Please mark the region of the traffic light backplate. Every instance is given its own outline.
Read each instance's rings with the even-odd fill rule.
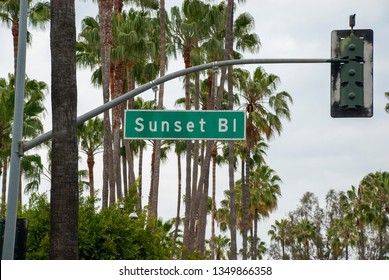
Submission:
[[[366,117],[373,117],[373,31],[369,29],[351,30],[338,30],[332,31],[331,38],[331,58],[335,58],[344,60],[343,62],[331,64],[331,116],[335,118]]]

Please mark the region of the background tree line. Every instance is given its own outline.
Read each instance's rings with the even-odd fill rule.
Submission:
[[[315,194],[311,192],[304,193],[299,205],[284,218],[275,221],[268,233],[270,242],[266,243],[252,233],[249,238],[249,257],[254,259],[291,259],[296,260],[305,259],[328,260],[367,259],[371,260],[389,259],[389,210],[388,206],[389,184],[389,173],[380,171],[366,175],[357,187],[352,186],[345,192],[328,191],[325,200],[325,206],[321,207]],[[155,230],[148,225],[146,210],[141,213],[135,219],[131,214],[138,201],[136,185],[129,189],[131,195],[119,202],[116,206],[103,209],[92,208],[89,196],[83,194],[82,184],[80,185],[79,240],[79,259],[180,259],[183,247],[182,238],[182,227],[176,233],[174,218],[164,221],[159,219]],[[24,205],[21,216],[29,219],[29,227],[27,247],[27,259],[49,259],[49,234],[50,204],[45,193],[41,194],[33,192],[29,198],[28,204]],[[227,259],[231,252],[229,248],[230,239],[225,235],[225,212],[228,208],[222,204],[217,210],[216,220],[221,232],[214,237],[214,247],[212,248],[210,239],[206,240],[205,252],[201,256],[198,251],[188,256],[189,259],[211,259],[213,253],[215,259]],[[251,232],[254,230],[256,203],[252,200],[250,207]]]

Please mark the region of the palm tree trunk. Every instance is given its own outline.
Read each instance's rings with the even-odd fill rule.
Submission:
[[[93,153],[87,155],[87,162],[89,178],[89,185],[90,193],[91,205],[93,209],[94,207],[94,200],[95,196],[94,183],[94,173],[93,171],[95,162]]]
[[[143,168],[143,149],[144,148],[140,147],[139,156],[138,176],[139,176],[140,180],[138,188],[139,198],[139,208],[141,211],[142,207],[142,191],[143,193],[142,186]]]
[[[185,194],[185,216],[184,223],[183,246],[183,252],[182,257],[184,260],[187,256],[187,252],[188,253],[191,251],[190,246],[190,238],[193,238],[193,234],[191,237],[190,230],[190,216],[192,199],[191,194],[191,156],[192,150],[191,152],[192,143],[189,139],[186,142],[186,180],[185,185],[186,183]]]
[[[128,174],[129,172],[127,166],[127,159],[126,150],[124,142],[129,142],[125,140],[122,140],[123,145],[123,149],[120,150],[125,152],[123,153],[121,153],[122,166],[122,170],[123,188],[123,194],[125,198],[128,194],[128,185],[129,187],[128,180]]]
[[[229,140],[229,179],[230,201],[229,205],[230,207],[230,229],[231,241],[230,245],[231,255],[231,259],[233,260],[237,259],[237,252],[236,229],[236,207],[234,172],[234,142]],[[226,35],[224,59],[229,59],[233,52],[233,21],[234,13],[233,15],[234,0],[227,0]],[[229,109],[232,110],[233,108],[233,96],[232,73],[232,67],[229,67],[228,75],[228,79]]]
[[[178,235],[178,230],[180,222],[181,201],[182,191],[182,180],[181,161],[181,157],[180,153],[178,154],[177,154],[178,182],[177,201],[177,207],[175,225],[175,229],[173,239],[173,249],[175,246]]]
[[[150,209],[151,215],[148,216],[154,217],[156,221],[158,214],[158,199],[159,187],[160,167],[161,145],[161,140],[156,140],[154,144],[155,151],[154,151],[152,180],[151,185],[151,202]],[[166,23],[165,4],[165,0],[160,0],[160,11],[159,9],[160,17],[160,62],[159,60],[160,68],[160,77],[163,77],[165,75],[166,61]],[[157,107],[159,109],[163,109],[164,84],[161,84],[159,88],[158,102]]]
[[[228,168],[229,174],[229,183],[230,199],[229,203],[230,213],[230,237],[231,241],[230,242],[231,260],[236,260],[237,258],[237,239],[236,234],[237,236],[236,223],[237,219],[236,212],[236,199],[235,190],[234,167],[234,144],[233,140],[228,142],[229,150],[229,170]]]
[[[192,195],[191,184],[192,180],[191,175],[191,169],[192,141],[187,139],[186,146],[186,183],[185,206],[185,218],[184,222],[183,251],[182,257],[184,260],[187,256],[186,253],[192,253],[193,249],[194,229],[193,225],[190,220],[192,215]],[[190,76],[186,74],[185,79],[185,110],[191,110],[190,97]],[[190,61],[190,50],[184,50],[183,56],[184,58],[185,68],[189,68],[191,66]]]
[[[208,206],[209,183],[209,182],[209,167],[208,170],[206,174],[205,173],[206,179],[204,182],[204,185],[200,203],[199,212],[199,222],[198,231],[197,235],[196,240],[197,243],[196,248],[199,252],[201,256],[204,256],[205,250],[205,237],[207,220]]]
[[[11,30],[13,37],[14,56],[14,76],[16,77],[17,62],[18,52],[18,46],[19,28],[19,19],[20,18],[16,17],[14,19],[13,17]]]
[[[245,260],[247,259],[247,236],[248,230],[249,208],[249,180],[250,158],[250,151],[249,147],[246,147],[246,168],[244,184],[242,181],[242,210],[243,228],[242,233],[243,245],[242,247],[243,253],[242,257],[244,261]]]
[[[217,148],[215,144],[214,147],[212,157],[212,207],[211,212],[212,210],[211,225],[211,259],[214,260],[215,258],[215,224],[216,204],[216,166]]]
[[[122,191],[121,176],[120,148],[120,133],[121,113],[123,110],[123,105],[119,105],[113,108],[113,118],[112,122],[113,132],[113,163],[114,181],[116,185],[116,189],[117,199],[120,199],[123,195]],[[114,98],[118,98],[123,94],[124,76],[124,65],[121,61],[115,64],[114,94]]]
[[[99,12],[100,38],[102,69],[102,77],[103,99],[104,104],[109,102],[110,92],[110,52],[112,41],[112,14],[113,4],[112,0],[107,0],[103,1],[99,0],[98,2]],[[102,208],[108,208],[108,199],[110,180],[110,158],[112,157],[111,127],[109,111],[105,111],[103,119],[104,123],[104,140],[103,163],[103,179],[102,202]]]
[[[79,206],[78,169],[77,114],[77,90],[76,67],[76,41],[75,8],[74,1],[51,0],[51,45],[51,73],[52,88],[51,92],[53,117],[52,124],[53,129],[52,152],[52,176],[50,198],[51,207],[50,226],[50,259],[78,259],[78,210]]]
[[[258,209],[255,209],[254,221],[254,231],[253,242],[252,259],[255,260],[257,259],[257,255],[256,255],[258,244],[258,222],[259,218]]]
[[[196,214],[205,209],[206,214],[207,204],[204,204],[204,199],[201,199],[206,195],[208,195],[208,187],[206,186],[207,182],[206,180],[209,180],[209,172],[212,150],[214,142],[213,140],[208,140],[206,144],[206,151],[205,156],[202,162],[201,168],[198,185],[196,195],[196,197],[192,198],[192,206],[191,206],[193,210],[191,220],[190,229],[190,233],[193,234],[192,241],[193,245],[195,240],[196,218]],[[203,215],[204,211],[201,215]]]
[[[157,139],[154,143],[153,148],[154,150],[152,154],[152,176],[150,189],[149,204],[150,209],[149,210],[149,222],[153,223],[151,224],[154,230],[156,229],[156,223],[158,216],[158,207],[159,185],[159,181],[160,159],[160,155],[161,141]]]
[[[358,247],[359,259],[361,260],[365,260],[366,258],[366,253],[365,255],[366,247],[365,238],[364,225],[360,225],[361,222],[359,220],[357,223],[359,227],[359,232],[358,234],[359,238],[358,242],[359,248]]]
[[[203,198],[205,191],[203,191],[204,187],[197,186],[199,166],[199,162],[204,163],[203,158],[199,159],[200,146],[200,142],[195,139],[193,147],[193,159],[192,182],[192,199],[200,199],[192,204],[191,215],[190,222],[192,226],[192,230],[194,231],[196,225],[198,225],[198,229],[194,236],[191,240],[193,240],[193,246],[195,245],[197,249],[203,252],[203,247],[201,243],[205,240],[205,232],[206,220],[204,220],[204,214],[206,217],[207,210],[203,211],[201,207],[204,203],[203,199],[206,199],[206,206],[207,204],[207,199],[208,195],[206,195],[206,198]],[[199,74],[195,72],[194,102],[194,106],[196,111],[200,109],[199,98],[200,93],[200,89]],[[200,208],[196,207],[200,205]],[[201,236],[204,234],[204,237]]]
[[[228,154],[229,170],[228,168],[229,176],[229,183],[230,199],[229,203],[230,211],[230,249],[231,253],[230,260],[237,260],[237,251],[236,228],[236,201],[235,190],[234,167],[235,162],[234,155],[234,141],[228,141],[228,146],[229,150]],[[232,67],[228,67],[228,99],[229,109],[233,111],[233,88],[232,77],[233,71]]]

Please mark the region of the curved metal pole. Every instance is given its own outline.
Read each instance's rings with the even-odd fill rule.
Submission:
[[[282,58],[278,59],[249,59],[231,60],[219,61],[195,66],[177,71],[159,78],[146,84],[142,85],[131,91],[126,93],[121,96],[94,109],[77,118],[77,125],[80,125],[86,121],[130,99],[160,84],[188,74],[216,67],[224,67],[232,65],[255,64],[298,64],[305,63],[309,64],[316,63],[339,63],[345,61],[340,59],[287,59]],[[39,145],[52,138],[52,131],[49,131],[27,142],[23,143],[22,149],[25,151],[29,150]]]

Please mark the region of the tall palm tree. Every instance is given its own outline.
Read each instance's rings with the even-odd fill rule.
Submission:
[[[220,29],[221,25],[216,23],[221,20],[217,20],[214,26],[214,32],[211,36],[211,39],[203,45],[212,50],[211,60],[217,60],[222,57],[225,60],[240,57],[238,50],[247,50],[254,52],[258,50],[260,44],[258,36],[254,33],[249,33],[253,30],[254,24],[253,18],[248,14],[242,14],[234,22],[234,0],[228,0],[226,7],[223,2],[210,12],[211,18],[218,18],[217,15],[221,15],[225,20],[224,26]],[[234,142],[229,140],[229,179],[230,201],[231,214],[230,218],[231,228],[231,259],[237,259],[236,238],[236,225],[234,224],[236,220],[235,199],[234,185],[235,181],[234,176]],[[231,65],[228,69],[227,81],[228,79],[228,109],[232,110],[234,107],[233,80],[233,70]],[[216,98],[216,108],[220,108],[224,87],[220,87],[218,95]],[[224,66],[221,73],[220,84],[224,85],[226,69]],[[223,44],[224,36],[224,51],[218,47]],[[237,1],[243,3],[244,1]],[[234,49],[235,42],[235,51]]]
[[[171,10],[171,21],[170,30],[172,31],[174,43],[181,52],[184,60],[185,68],[188,68],[192,66],[191,57],[192,50],[197,46],[203,35],[204,25],[202,24],[204,20],[204,16],[208,10],[208,6],[197,0],[194,1],[184,0],[181,11],[178,7],[173,7]],[[199,201],[192,197],[193,191],[191,190],[197,188],[197,160],[198,150],[197,145],[194,154],[195,156],[194,161],[193,180],[191,175],[191,168],[192,142],[188,140],[186,146],[186,179],[185,198],[186,196],[185,207],[184,236],[183,244],[187,249],[190,254],[193,250],[194,240],[195,216],[194,212],[198,210],[198,206],[192,204],[192,201],[199,204]],[[190,75],[185,75],[185,110],[191,110],[190,97]],[[191,183],[193,181],[193,186],[191,189]]]
[[[51,94],[52,98],[53,123],[52,158],[52,175],[50,200],[51,204],[50,233],[50,259],[78,259],[78,212],[79,200],[78,177],[78,156],[77,133],[77,91],[76,68],[76,37],[75,14],[75,1],[51,0],[51,50],[52,72],[51,78],[52,84]]]
[[[1,214],[5,214],[6,192],[7,176],[9,155],[11,154],[11,140],[12,126],[13,112],[14,94],[11,92],[14,91],[14,78],[9,73],[9,82],[4,78],[0,78],[0,174],[2,177],[2,189],[1,210]]]
[[[89,181],[90,200],[93,208],[94,206],[95,194],[94,177],[94,173],[95,155],[101,151],[103,144],[103,122],[104,121],[97,117],[89,120],[78,128],[78,136],[80,144],[80,148],[83,153],[87,156],[87,161]]]
[[[155,58],[157,57],[158,41],[154,38],[155,22],[148,11],[138,11],[132,8],[128,12],[116,13],[114,20],[113,46],[111,56],[114,69],[114,80],[113,99],[123,94],[124,85],[127,84],[129,90],[133,89],[135,82],[139,81],[144,82],[154,79],[158,72]],[[114,161],[118,162],[114,159],[119,155],[118,151],[120,147],[120,121],[122,118],[123,106],[117,106],[113,111],[113,127]],[[114,168],[117,175],[117,195],[119,199],[121,195],[120,166],[115,164]]]
[[[275,241],[281,245],[281,258],[285,260],[285,259],[289,259],[289,257],[286,252],[286,247],[288,240],[288,233],[287,235],[288,227],[288,220],[286,219],[280,219],[282,220],[277,220],[276,219],[275,224],[271,225],[271,229],[268,231],[268,235],[270,235],[271,239]]]
[[[276,174],[274,170],[269,167],[265,165],[261,165],[251,172],[250,179],[250,206],[254,229],[254,235],[252,239],[252,248],[251,253],[252,259],[256,259],[256,251],[258,239],[258,222],[261,217],[268,217],[271,212],[277,207],[277,199],[281,194],[280,188],[279,184],[281,181],[280,177]]]
[[[104,0],[106,1],[98,0],[99,20],[99,26],[100,24],[99,35],[100,52],[101,62],[101,76],[103,96],[103,100],[104,104],[110,101],[110,72],[111,60],[110,56],[112,43],[112,24],[113,0]],[[112,147],[111,124],[109,111],[105,111],[103,116],[104,128],[104,140],[103,163],[103,180],[102,203],[102,208],[108,207],[108,195],[110,184],[112,184]]]
[[[383,172],[379,171],[381,172],[370,173],[362,179],[359,188],[365,190],[362,194],[364,198],[365,203],[368,207],[374,211],[371,222],[378,232],[378,259],[384,259],[384,237],[387,232],[389,228],[389,172]]]
[[[108,74],[105,73],[105,65],[111,62],[110,53],[112,42],[112,17],[113,1],[99,1],[99,18],[97,19],[91,17],[87,17],[82,20],[82,25],[77,44],[77,61],[78,65],[89,68],[94,71],[91,79],[94,85],[98,86],[102,85],[103,91],[103,102],[106,103],[110,101],[110,89],[111,69],[108,65]],[[113,179],[113,160],[111,124],[110,111],[106,110],[103,115],[104,127],[104,140],[103,163],[103,178],[102,201],[102,208],[106,208],[109,205],[113,206],[116,198],[115,183]],[[109,50],[108,55],[105,53]],[[101,46],[103,40],[103,48]],[[103,26],[100,28],[101,23]],[[107,30],[101,30],[105,28]]]
[[[153,146],[154,148],[153,154],[154,156],[152,160],[153,166],[152,168],[153,172],[152,177],[152,181],[150,187],[152,190],[151,194],[152,194],[151,200],[150,211],[151,216],[157,217],[158,213],[158,198],[159,180],[160,172],[161,150],[161,140],[156,140]],[[165,0],[159,0],[159,32],[160,30],[159,39],[159,73],[161,78],[165,75],[167,63],[166,61],[167,57],[166,51],[167,43],[167,25],[165,5]],[[158,99],[157,104],[157,109],[163,109],[164,87],[163,82],[159,87]],[[176,229],[173,242],[175,243],[177,231]]]
[[[236,229],[236,211],[235,207],[236,203],[235,190],[235,183],[233,167],[234,165],[234,142],[230,141],[228,145],[229,149],[229,154],[228,158],[229,162],[229,183],[230,199],[229,203],[230,211],[230,223],[231,245],[231,259],[237,259],[237,252]],[[232,59],[233,51],[233,42],[234,38],[233,29],[234,5],[234,0],[227,0],[226,32],[225,48],[224,53],[224,60]],[[233,109],[232,96],[232,67],[230,67],[228,76],[229,108],[231,110]],[[221,83],[219,84],[224,84],[223,75],[225,72],[224,68],[222,72]]]
[[[11,129],[13,122],[14,96],[15,94],[15,78],[13,74],[8,74],[8,80],[1,78],[0,81],[0,106],[1,110],[0,131],[0,173],[3,177],[2,194],[2,208],[5,204],[6,182],[7,176],[8,160],[10,156],[11,133]],[[23,139],[30,139],[36,137],[43,132],[42,116],[44,118],[45,108],[43,103],[47,89],[47,85],[46,83],[26,78],[25,84],[23,124]],[[37,173],[32,173],[32,162],[39,163],[41,158],[37,158],[37,155],[28,155],[22,159],[21,172],[20,176],[25,172],[26,177],[30,179],[39,181],[40,174],[39,169],[36,169]],[[22,192],[21,193],[22,186],[19,184],[20,189],[18,198],[19,206],[21,206]]]
[[[12,34],[13,38],[14,56],[14,72],[16,75],[17,55],[18,49],[19,27],[20,0],[4,0],[0,2],[0,21],[11,27]],[[36,1],[28,0],[28,21],[33,27],[37,27],[44,28],[50,19],[50,6],[49,2],[43,1]],[[31,37],[28,32],[28,42],[31,42]]]
[[[276,133],[280,134],[282,130],[281,118],[290,119],[290,113],[288,103],[292,103],[292,97],[286,92],[275,92],[280,81],[279,77],[273,74],[267,74],[261,66],[255,69],[252,77],[248,72],[243,71],[242,73],[245,78],[240,80],[240,87],[244,101],[243,105],[246,107],[247,114],[246,129],[246,176],[243,185],[242,193],[243,221],[244,230],[243,231],[243,258],[246,259],[247,245],[248,218],[249,212],[249,187],[250,153],[257,143],[264,138],[270,139]]]

